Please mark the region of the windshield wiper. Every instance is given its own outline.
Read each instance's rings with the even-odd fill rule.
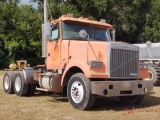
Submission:
[[[79,37],[71,37],[67,39],[75,40],[73,39],[78,40],[82,40],[86,41],[86,39]]]
[[[107,41],[101,38],[95,38],[95,40],[105,41]]]

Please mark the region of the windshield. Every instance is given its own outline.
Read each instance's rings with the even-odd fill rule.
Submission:
[[[79,34],[80,30],[84,30],[88,33],[89,37],[89,40],[98,41],[106,41],[111,40],[110,37],[109,29],[103,26],[96,26],[91,24],[87,24],[78,22],[69,21],[65,21],[63,22],[62,22],[63,38],[63,39],[67,39],[86,40],[86,39],[80,37]]]

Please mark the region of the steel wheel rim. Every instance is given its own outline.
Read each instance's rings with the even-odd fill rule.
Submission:
[[[83,99],[84,93],[83,85],[78,81],[76,81],[72,84],[71,89],[70,93],[71,91],[71,96],[72,100],[76,103],[80,103]]]
[[[15,87],[16,91],[20,91],[21,87],[21,81],[20,77],[17,77],[15,81]]]
[[[5,89],[9,89],[9,83],[10,85],[9,78],[7,75],[4,80],[4,85]]]

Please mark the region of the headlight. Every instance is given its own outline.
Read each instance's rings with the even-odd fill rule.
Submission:
[[[90,67],[97,67],[102,68],[103,66],[103,62],[99,61],[95,61],[91,60],[90,63]]]

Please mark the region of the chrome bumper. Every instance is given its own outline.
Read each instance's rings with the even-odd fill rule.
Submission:
[[[93,81],[91,82],[91,86],[92,94],[94,94],[102,96],[110,97],[117,96],[121,96],[138,95],[142,95],[153,90],[153,85],[152,81],[146,80],[132,80],[128,81]]]

